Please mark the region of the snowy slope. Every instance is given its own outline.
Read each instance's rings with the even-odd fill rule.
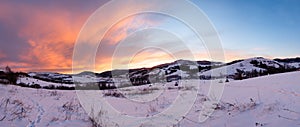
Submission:
[[[189,120],[183,121],[182,124],[184,125],[196,127],[197,126],[204,126],[217,127],[221,126],[228,127],[239,127],[243,126],[250,127],[258,126],[273,127],[293,127],[300,126],[300,93],[300,87],[299,82],[300,76],[300,72],[293,72],[289,73],[279,74],[269,76],[265,76],[256,78],[239,81],[234,81],[226,84],[224,93],[221,101],[224,108],[216,111],[213,115],[211,119],[201,124],[192,122]],[[196,121],[197,115],[192,112],[187,116],[192,120]],[[251,98],[255,103],[255,105],[252,105]],[[232,103],[235,106],[227,106]],[[197,111],[197,108],[192,110]],[[203,88],[206,90],[209,88]]]
[[[300,62],[294,62],[290,63],[284,63],[282,64],[287,64],[288,65],[296,68],[300,68]]]
[[[14,127],[46,127],[44,126],[55,127],[59,126],[62,127],[67,126],[71,127],[80,126],[92,126],[85,112],[81,107],[74,91],[61,91],[36,89],[26,88],[14,86],[8,86],[0,85],[0,127],[7,127],[9,126]]]
[[[37,84],[41,86],[42,87],[49,86],[53,86],[57,87],[60,86],[71,87],[75,87],[75,84],[71,84],[57,83],[49,82],[37,79],[36,79],[29,77],[22,77],[18,79],[17,83],[23,83],[29,86],[31,86]]]
[[[300,68],[300,57],[295,57],[297,58],[293,58],[279,59],[274,59],[274,60],[286,65],[288,65],[296,68]]]
[[[190,70],[197,69],[200,67],[206,68],[204,67],[207,67],[208,68],[212,66],[222,65],[224,63],[217,62],[203,61],[199,61],[181,60],[177,60],[177,61],[170,63],[163,64],[155,66],[151,68],[147,68],[135,69],[131,72],[129,74],[130,76],[128,77],[142,77],[147,75],[147,73],[144,73],[148,71],[150,75],[156,74],[163,73],[163,75],[168,76],[177,75],[182,77],[183,78],[189,77],[190,75],[186,71]],[[203,70],[198,70],[201,71]]]
[[[174,82],[163,84],[153,84],[153,86],[139,86],[123,88],[119,90],[126,98],[117,95],[118,91],[113,90],[99,91],[87,91],[96,94],[104,95],[105,99],[119,111],[130,116],[148,117],[156,114],[171,106],[179,92],[185,92],[194,91],[196,86],[200,86],[195,104],[188,114],[182,118],[179,123],[173,126],[196,127],[202,126],[217,127],[239,127],[243,126],[248,127],[262,126],[269,127],[293,127],[300,126],[300,87],[299,82],[300,76],[300,72],[293,72],[289,73],[279,74],[238,81],[232,81],[225,84],[225,90],[218,108],[210,118],[203,123],[198,122],[199,114],[202,109],[203,104],[207,102],[207,93],[209,89],[211,81],[189,80],[180,81],[179,87],[174,86]],[[91,122],[84,110],[80,105],[75,91],[59,91],[24,88],[16,86],[8,86],[0,85],[0,126],[52,126],[59,127],[92,126]],[[163,126],[157,121],[153,121],[151,126]],[[147,103],[135,103],[141,101],[147,101],[154,100]],[[98,97],[91,99],[97,102]],[[109,116],[113,118],[119,118],[119,116]],[[129,101],[127,98],[131,99],[136,101]],[[142,125],[142,121],[137,121]],[[101,124],[110,124],[105,122]]]
[[[283,64],[276,61],[270,59],[266,59],[261,57],[255,57],[257,58],[252,58],[246,59],[236,63],[229,65],[214,69],[213,70],[214,71],[216,72],[215,75],[211,75],[214,76],[220,76],[220,73],[225,69],[227,73],[222,75],[233,75],[238,72],[237,71],[237,70],[241,70],[245,72],[250,72],[254,70],[258,71],[256,72],[265,71],[266,69],[258,67],[253,64],[253,61],[267,65],[269,67],[273,67],[278,68],[283,66]],[[199,75],[203,75],[208,76],[212,74],[212,70],[208,70],[210,71],[202,72],[204,73],[199,73]]]

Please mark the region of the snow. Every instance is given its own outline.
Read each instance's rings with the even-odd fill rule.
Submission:
[[[300,76],[300,72],[291,72],[293,73],[280,74],[269,76],[260,77],[251,79],[239,81],[234,81],[227,84],[221,100],[224,103],[229,103],[237,105],[240,105],[239,109],[229,111],[216,111],[213,115],[211,119],[202,124],[195,124],[188,121],[182,123],[189,123],[189,126],[195,126],[199,125],[216,127],[221,126],[239,127],[240,126],[255,126],[255,123],[259,123],[265,126],[275,127],[288,126],[292,127],[299,126],[300,122],[300,109],[298,108],[300,105],[300,93],[299,95],[300,87],[299,82]],[[251,98],[258,104],[253,108],[246,108],[249,103]],[[190,118],[196,117],[195,114],[191,113]]]
[[[257,72],[261,71],[265,71],[265,69],[257,67],[255,67],[252,63],[251,65],[251,61],[255,60],[262,63],[262,64],[266,64],[267,66],[271,66],[276,68],[280,68],[279,67],[284,65],[280,63],[273,60],[263,58],[259,57],[255,57],[257,58],[252,58],[246,59],[240,62],[238,62],[234,64],[214,69],[204,72],[198,74],[198,75],[213,76],[220,76],[220,73],[222,73],[222,75],[235,75],[233,74],[237,73],[237,69],[241,70],[245,72],[250,72],[254,70],[258,71]],[[226,74],[223,74],[223,70],[226,70]],[[212,72],[212,71],[215,71],[213,75]]]
[[[219,82],[219,80],[208,81],[196,80],[183,80],[179,82],[180,86],[174,86],[174,82],[162,83],[156,83],[151,85],[128,87],[119,90],[91,91],[77,91],[49,90],[25,88],[11,85],[0,85],[0,126],[51,126],[55,127],[88,126],[93,126],[88,116],[89,110],[83,110],[88,107],[85,103],[79,103],[79,99],[82,102],[97,102],[101,100],[100,95],[116,109],[123,114],[136,117],[142,117],[144,121],[136,121],[135,123],[140,125],[159,126],[164,126],[164,119],[157,120],[153,118],[151,122],[145,121],[152,116],[158,115],[163,111],[176,105],[182,108],[189,104],[194,104],[186,115],[182,116],[178,123],[173,126],[196,127],[202,126],[217,127],[234,127],[247,126],[251,127],[256,126],[277,127],[281,127],[285,126],[292,127],[300,126],[300,87],[299,82],[300,76],[300,72],[292,72],[290,73],[278,74],[238,81],[231,81],[225,84],[224,92],[220,104],[212,101],[207,101],[212,97],[207,97],[211,82]],[[207,121],[201,123],[199,120],[204,114],[200,115],[200,111],[210,110],[210,108],[216,108],[215,112],[211,115]],[[114,115],[100,118],[105,125],[110,126],[117,125],[106,121],[110,120],[117,120],[121,116]],[[198,92],[194,103],[189,100],[182,100],[176,103],[176,100],[186,97],[192,97],[194,91]],[[81,92],[87,95],[92,94],[96,96],[87,96],[86,100],[82,100]],[[122,93],[123,97],[121,96],[117,97],[116,93]],[[17,114],[24,109],[23,114]],[[45,82],[39,81],[40,85]],[[209,107],[205,110],[203,106]],[[165,117],[170,119],[173,117]]]
[[[292,63],[287,63],[287,65],[297,68],[300,68],[300,63],[298,62],[294,62]]]
[[[0,119],[5,118],[0,122],[0,126],[4,127],[7,126],[14,126],[21,127],[26,126],[30,127],[41,126],[68,126],[77,125],[74,123],[78,123],[78,125],[91,126],[89,122],[88,123],[88,118],[85,112],[81,107],[74,91],[59,91],[49,90],[35,89],[25,88],[14,86],[10,86],[0,85]],[[67,105],[68,109],[67,107],[63,105]],[[22,109],[23,113],[21,115]]]
[[[177,71],[168,75],[169,76],[177,75],[183,77],[181,78],[185,78],[189,76],[189,73],[188,75],[186,71],[178,70]]]
[[[71,84],[57,83],[47,82],[42,80],[36,79],[29,77],[22,77],[18,79],[17,83],[24,83],[30,86],[33,85],[38,84],[42,87],[49,86],[57,86],[55,87],[60,86],[71,87],[75,87],[75,84]]]
[[[74,78],[74,81],[82,83],[93,83],[98,81],[98,78],[87,76],[73,76],[73,78],[68,78],[72,81]]]
[[[32,77],[38,75],[35,73],[32,72],[28,73],[28,75]]]
[[[191,71],[193,69],[198,69],[198,66],[192,65],[190,67]]]

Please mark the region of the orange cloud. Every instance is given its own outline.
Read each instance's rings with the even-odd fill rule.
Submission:
[[[163,51],[155,49],[147,49],[142,51],[137,53],[138,54],[133,54],[133,56],[117,57],[116,58],[108,57],[101,56],[99,59],[99,56],[96,60],[96,65],[95,69],[97,72],[106,71],[104,70],[123,69],[130,69],[144,67],[150,67],[155,66],[160,64],[172,62],[176,60],[172,54],[169,54]]]
[[[172,62],[176,60],[172,54],[169,54],[165,52],[160,50],[155,50],[151,49],[149,50],[145,50],[137,54],[131,58],[128,64],[129,69],[130,68],[141,67],[150,67],[165,63]]]
[[[84,21],[84,19],[76,19],[72,22],[68,17],[68,13],[66,12],[55,13],[49,12],[40,12],[33,15],[31,19],[35,22],[30,23],[23,28],[22,28],[20,32],[20,36],[28,39],[28,42],[32,49],[29,51],[27,56],[21,56],[24,60],[35,61],[35,59],[42,63],[45,67],[50,68],[58,68],[69,67],[71,66],[72,52],[72,48],[75,42],[77,34],[80,30],[81,25]]]
[[[1,61],[0,68],[2,68],[8,66],[14,70],[12,71],[28,71],[29,68],[25,68],[31,65],[27,64],[29,63],[19,62],[15,62],[7,61],[3,61],[2,63]]]
[[[72,50],[78,34],[83,24],[89,15],[89,13],[71,12],[62,8],[50,9],[44,9],[41,7],[23,4],[15,4],[5,3],[0,6],[1,10],[0,13],[0,19],[5,20],[7,24],[13,26],[18,24],[18,37],[26,40],[29,46],[28,50],[25,51],[19,56],[22,61],[29,63],[27,66],[32,68],[39,69],[50,69],[71,68],[72,60]],[[16,17],[20,18],[21,22],[16,21]]]
[[[112,57],[110,57],[106,56],[108,57],[104,56],[100,58],[97,58],[96,61],[95,70],[98,72],[110,70],[114,69],[112,67],[112,66],[111,62],[112,64]]]

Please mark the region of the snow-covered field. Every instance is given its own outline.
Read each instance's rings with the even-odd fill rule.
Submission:
[[[180,92],[192,93],[192,91],[197,92],[197,97],[191,110],[185,115],[178,119],[179,123],[171,126],[196,127],[202,126],[209,127],[239,127],[243,126],[252,127],[258,126],[275,127],[295,127],[300,126],[300,72],[287,73],[261,77],[250,79],[225,83],[225,88],[220,104],[212,104],[208,107],[216,109],[214,113],[210,116],[208,120],[202,123],[198,121],[200,113],[203,109],[203,105],[207,103],[210,98],[206,96],[209,90],[211,81],[193,80],[186,80],[180,81],[179,86],[174,86],[174,82],[163,84],[158,83],[151,86],[148,85],[123,88],[118,91],[114,90],[98,91],[83,91],[89,93],[100,94],[99,98],[91,97],[94,101],[103,97],[117,110],[123,114],[135,117],[143,117],[145,118],[154,116],[174,105],[173,103]],[[92,122],[89,117],[90,111],[84,109],[85,103],[82,108],[77,95],[78,91],[49,90],[25,88],[9,85],[0,85],[0,127],[12,126],[23,127],[23,126],[36,127],[52,126],[55,127],[65,126],[69,127],[82,126],[93,126]],[[113,124],[103,120],[99,122],[104,126],[111,126]],[[152,126],[165,126],[154,121]],[[140,121],[140,126],[149,126],[144,124]],[[111,117],[118,118],[118,116],[108,116]],[[200,89],[197,91],[196,87]],[[122,126],[120,123],[118,126]]]

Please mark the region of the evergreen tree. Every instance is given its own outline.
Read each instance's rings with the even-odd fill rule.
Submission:
[[[244,76],[242,75],[244,75],[244,71],[240,70],[241,69],[236,69],[237,73],[235,75],[235,80],[242,80]]]
[[[5,71],[6,75],[6,77],[10,84],[16,84],[16,83],[18,79],[18,75],[12,71],[10,67],[8,65],[5,69],[6,73]]]

